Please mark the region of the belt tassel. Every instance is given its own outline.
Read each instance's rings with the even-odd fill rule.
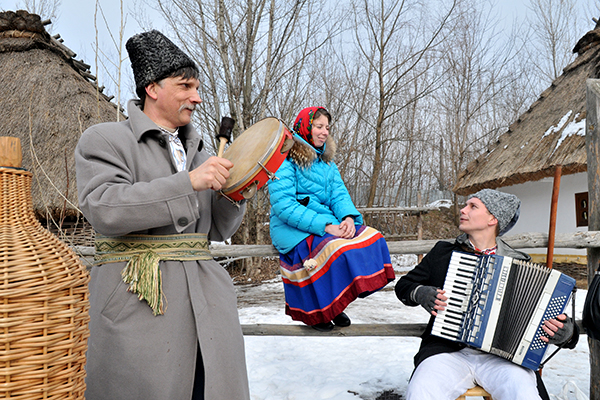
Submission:
[[[154,316],[161,315],[164,313],[163,302],[162,279],[159,263],[160,259],[159,255],[153,251],[145,251],[132,256],[121,273],[124,282],[130,285],[127,290],[138,295],[139,300],[146,300],[153,312]]]

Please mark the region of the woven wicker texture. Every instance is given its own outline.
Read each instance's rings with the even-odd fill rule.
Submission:
[[[85,388],[85,355],[87,348],[89,310],[88,288],[89,275],[77,256],[72,250],[48,231],[44,229],[34,216],[31,195],[31,173],[11,168],[0,168],[0,376],[0,398],[25,400],[34,399],[83,399]]]

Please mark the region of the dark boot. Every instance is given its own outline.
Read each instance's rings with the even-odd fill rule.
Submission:
[[[351,321],[349,317],[343,312],[337,316],[333,319],[333,323],[337,326],[342,327],[347,327],[351,325]]]
[[[322,332],[327,332],[331,331],[334,327],[334,325],[332,322],[328,322],[326,323],[321,323],[314,325],[312,325],[312,328]]]

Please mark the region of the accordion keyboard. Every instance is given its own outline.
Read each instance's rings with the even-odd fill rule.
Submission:
[[[464,324],[465,313],[469,305],[473,287],[474,278],[478,268],[478,257],[465,254],[461,254],[461,257],[452,257],[449,266],[444,287],[446,291],[445,296],[448,297],[446,310],[438,311],[432,330],[433,334],[453,340],[460,340],[462,335],[463,329],[461,329]]]

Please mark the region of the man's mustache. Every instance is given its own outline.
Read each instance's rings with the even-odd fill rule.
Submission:
[[[192,112],[195,111],[196,107],[195,105],[191,104],[184,104],[179,108],[179,112],[183,111],[185,109],[191,110]]]

